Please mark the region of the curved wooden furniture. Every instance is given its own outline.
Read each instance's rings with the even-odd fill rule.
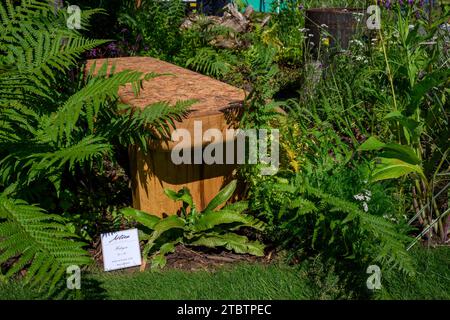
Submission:
[[[139,108],[143,108],[153,103],[165,101],[173,104],[181,100],[195,99],[199,101],[192,105],[189,116],[181,122],[176,123],[176,128],[182,128],[190,131],[193,140],[194,121],[202,121],[203,132],[211,128],[219,129],[224,133],[227,128],[235,128],[239,119],[240,107],[245,97],[244,91],[206,76],[194,72],[150,57],[123,57],[125,58],[102,59],[88,60],[87,69],[95,62],[98,69],[106,60],[109,65],[115,64],[116,72],[128,69],[149,73],[170,74],[158,77],[144,82],[140,95],[136,98],[130,85],[119,90],[120,100]],[[185,164],[175,165],[171,160],[171,151],[175,144],[174,142],[150,143],[150,154],[144,154],[137,146],[130,147],[130,164],[132,175],[133,207],[156,215],[173,214],[180,208],[180,204],[174,202],[165,196],[164,187],[177,191],[185,186],[189,188],[196,204],[198,209],[203,209],[207,204],[231,178],[235,166],[222,164]],[[205,147],[206,142],[196,143],[192,142],[191,148],[201,148]]]

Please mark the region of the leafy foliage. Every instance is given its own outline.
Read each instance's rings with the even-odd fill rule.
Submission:
[[[141,239],[146,242],[143,250],[144,262],[140,269],[145,268],[148,255],[152,253],[152,267],[164,267],[166,260],[164,256],[174,250],[176,244],[180,243],[189,246],[198,246],[214,248],[223,247],[228,250],[232,250],[237,253],[247,253],[259,256],[264,255],[264,247],[259,241],[250,241],[245,235],[239,235],[233,232],[242,227],[247,227],[262,231],[265,225],[256,218],[242,213],[247,207],[247,203],[241,202],[228,205],[221,209],[217,210],[218,207],[230,199],[236,188],[236,181],[232,181],[216,195],[202,212],[198,212],[188,189],[184,188],[177,192],[170,190],[166,190],[166,195],[173,200],[182,202],[181,214],[161,218],[144,212],[129,208],[121,210],[125,215],[138,222],[142,226]]]
[[[388,40],[381,37],[381,45],[383,49],[386,72],[385,76],[390,84],[390,96],[378,99],[378,103],[384,105],[383,121],[388,126],[390,134],[383,141],[393,141],[384,145],[373,136],[359,148],[366,151],[383,150],[377,156],[372,179],[376,180],[400,178],[406,175],[412,176],[412,191],[415,215],[413,220],[418,217],[419,224],[424,228],[434,227],[433,231],[444,243],[448,237],[446,209],[449,203],[438,203],[434,193],[435,186],[445,185],[450,168],[448,156],[450,152],[450,143],[448,139],[449,133],[449,113],[444,106],[448,99],[448,84],[450,76],[450,70],[444,54],[440,54],[444,40],[439,26],[448,19],[449,13],[445,12],[432,23],[419,19],[415,20],[415,24],[411,25],[413,11],[409,9],[404,12],[398,7],[394,22],[387,27]],[[396,44],[386,49],[388,41]],[[431,231],[428,235],[429,241],[434,236]]]
[[[236,58],[231,54],[226,51],[219,53],[211,48],[205,47],[207,48],[202,48],[197,51],[194,57],[190,58],[186,61],[186,66],[192,68],[196,71],[199,71],[204,74],[213,76],[217,78],[220,78],[227,74],[231,69],[232,61]]]
[[[129,29],[132,39],[140,39],[141,43],[136,43],[144,53],[164,59],[169,60],[176,54],[180,47],[181,40],[179,27],[182,23],[185,12],[185,4],[180,0],[159,1],[157,0],[145,0],[139,1],[139,7],[135,0],[128,0],[122,2],[118,19],[119,24]]]
[[[281,177],[266,181],[254,190],[252,206],[255,210],[261,212],[261,217],[268,221],[272,229],[270,233],[277,243],[292,252],[294,259],[306,255],[320,254],[329,259],[347,259],[340,265],[353,265],[353,269],[362,269],[371,263],[380,263],[384,266],[396,267],[409,274],[414,274],[413,264],[406,251],[406,244],[409,239],[404,233],[406,228],[388,221],[383,210],[387,208],[384,198],[387,197],[381,192],[370,192],[370,199],[364,206],[369,209],[367,213],[356,201],[350,190],[363,193],[367,190],[362,188],[363,183],[359,182],[359,191],[357,186],[344,184],[354,183],[358,181],[355,174],[344,174],[345,167],[327,172],[324,167],[308,168],[301,173],[285,178]],[[372,191],[371,186],[364,186]]]
[[[40,288],[49,288],[51,293],[56,287],[66,272],[66,268],[72,265],[81,267],[90,263],[91,259],[83,248],[86,244],[76,240],[76,236],[68,231],[65,225],[66,220],[57,215],[50,215],[37,207],[20,200],[11,199],[6,194],[0,194],[0,234],[2,238],[0,242],[0,264],[9,263],[5,276],[10,277],[20,272],[23,268],[27,268],[24,282]]]
[[[60,225],[69,222],[56,216],[46,215],[42,209],[29,206],[17,198],[52,208],[70,188],[70,180],[75,179],[78,184],[95,177],[106,161],[118,162],[118,154],[126,152],[129,145],[138,145],[145,151],[149,139],[165,139],[176,119],[181,121],[192,101],[181,102],[172,107],[165,103],[157,103],[142,110],[138,110],[118,102],[118,90],[129,83],[138,95],[144,81],[156,76],[135,71],[114,72],[114,65],[110,68],[105,64],[98,68],[94,65],[92,69],[84,74],[77,70],[78,60],[83,52],[105,42],[87,39],[78,32],[67,29],[64,10],[54,13],[54,9],[47,1],[33,0],[14,5],[9,2],[0,6],[2,29],[0,37],[0,51],[5,52],[0,61],[0,191],[4,191],[2,198],[2,218],[8,219],[2,225],[0,236],[0,264],[17,255],[22,256],[6,276],[11,276],[22,268],[37,282],[50,282],[52,289],[65,271],[64,267],[70,262],[82,265],[85,261],[80,245],[69,239],[72,235]],[[86,11],[85,18],[90,16],[95,11]]]

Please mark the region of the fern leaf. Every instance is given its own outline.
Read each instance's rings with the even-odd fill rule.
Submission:
[[[22,270],[26,269],[25,281],[32,285],[42,288],[50,284],[50,293],[61,279],[67,267],[71,265],[83,266],[89,264],[91,260],[82,248],[85,244],[75,240],[75,236],[67,231],[64,225],[65,220],[58,216],[48,214],[39,208],[20,200],[10,199],[3,195],[0,196],[0,264],[9,261],[14,261],[12,265],[6,272],[6,277],[11,277]]]

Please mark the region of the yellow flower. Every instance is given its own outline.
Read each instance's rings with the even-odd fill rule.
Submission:
[[[322,44],[325,46],[329,46],[330,42],[329,43],[329,39],[327,36],[326,38],[322,38]]]

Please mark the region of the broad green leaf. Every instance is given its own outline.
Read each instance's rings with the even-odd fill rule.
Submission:
[[[210,202],[205,209],[204,212],[211,211],[215,209],[220,205],[224,203],[230,199],[234,192],[236,188],[237,182],[238,181],[234,180],[231,182],[218,193]]]
[[[222,224],[239,223],[243,226],[247,226],[252,227],[258,230],[263,230],[264,226],[263,222],[251,216],[242,214],[234,211],[229,211],[224,209],[219,211],[210,211],[203,213],[198,217],[197,221],[193,227],[194,231],[203,231],[211,229],[217,226]]]
[[[247,237],[231,233],[225,234],[212,234],[207,236],[203,236],[198,239],[194,241],[189,243],[189,245],[196,246],[203,246],[212,248],[222,246],[229,250],[232,250],[237,253],[247,253],[258,256],[264,256],[264,245],[257,241],[249,241]]]
[[[181,218],[175,215],[171,216],[169,216],[165,218],[158,221],[154,226],[155,233],[157,233],[160,235],[165,232],[171,229],[184,229],[185,227],[185,221]]]
[[[411,164],[417,165],[421,163],[421,161],[412,148],[408,146],[395,143],[384,143],[375,138],[376,137],[371,137],[363,143],[358,149],[362,151],[368,151],[379,150],[383,149],[383,153],[379,157],[388,158],[396,158]]]
[[[185,230],[186,223],[184,219],[174,215],[175,216],[170,216],[160,220],[154,226],[154,230],[147,244],[145,245],[143,253],[144,259],[146,259],[151,250],[155,244],[157,240],[163,233],[172,229],[180,229]]]
[[[167,242],[161,246],[158,253],[153,256],[152,261],[151,269],[159,268],[163,268],[166,264],[167,260],[165,256],[169,253],[174,252],[175,248],[175,246],[173,242]]]
[[[163,244],[160,248],[159,252],[165,255],[169,253],[171,253],[175,251],[175,244],[172,242],[168,242],[164,244]]]
[[[421,161],[411,147],[394,143],[389,143],[384,146],[383,151],[380,155],[380,157],[385,158],[393,158],[401,160],[414,165],[418,165],[422,162]]]
[[[381,141],[374,137],[369,137],[363,144],[359,146],[358,150],[363,151],[369,151],[378,150],[382,149],[385,145],[385,143],[381,142]]]
[[[371,181],[378,181],[388,179],[395,179],[408,174],[412,173],[416,173],[423,176],[423,172],[420,166],[416,165],[410,164],[399,159],[389,158],[378,158],[381,162],[377,164],[375,169],[372,174]]]
[[[158,268],[162,268],[166,265],[167,261],[167,260],[164,254],[160,253],[154,255],[151,261],[151,269],[153,270]]]
[[[248,202],[244,201],[239,201],[225,206],[222,210],[226,210],[238,212],[240,213],[248,209]]]
[[[154,215],[149,214],[143,211],[138,210],[133,208],[125,208],[120,211],[126,216],[129,217],[147,227],[153,230],[156,223],[161,220],[160,218]]]
[[[164,189],[164,192],[171,200],[178,201],[179,199],[178,193],[172,190],[168,189]]]
[[[193,209],[194,205],[192,197],[188,188],[184,187],[184,188],[178,191],[179,192],[175,192],[172,190],[168,189],[164,189],[164,193],[171,199],[175,201],[183,201],[181,202],[188,204]]]

